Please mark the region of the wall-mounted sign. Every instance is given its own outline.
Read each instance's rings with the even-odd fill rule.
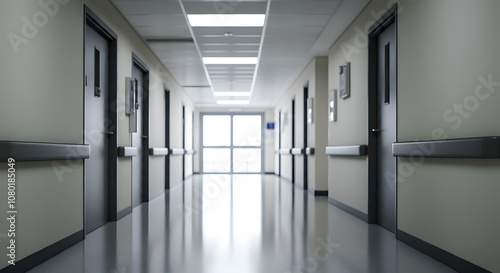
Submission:
[[[335,89],[329,91],[328,108],[328,115],[329,121],[336,121],[337,119],[337,90]]]
[[[310,124],[314,123],[313,115],[314,111],[314,99],[312,98],[308,98],[307,101],[307,123]]]
[[[344,99],[349,97],[350,95],[350,64],[348,61],[346,64],[339,67],[340,71],[339,72],[339,86],[340,98]]]

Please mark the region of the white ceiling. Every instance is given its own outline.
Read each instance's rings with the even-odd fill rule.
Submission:
[[[253,83],[253,90],[249,104],[237,107],[272,108],[290,87],[314,56],[327,56],[329,48],[349,25],[370,0],[236,0],[230,1],[210,0],[111,0],[130,23],[149,45],[168,70],[191,98],[197,107],[227,107],[227,105],[217,105],[212,91],[251,91]],[[265,27],[189,27],[186,14],[267,14]],[[258,65],[204,65],[201,57],[258,57],[260,52],[260,60]],[[220,99],[246,99],[239,97],[223,97]],[[225,37],[223,33],[232,33],[233,37]]]

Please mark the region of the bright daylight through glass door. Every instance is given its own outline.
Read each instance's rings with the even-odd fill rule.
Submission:
[[[262,158],[263,154],[262,137],[262,114],[202,114],[202,168],[203,173],[261,173],[263,161]]]

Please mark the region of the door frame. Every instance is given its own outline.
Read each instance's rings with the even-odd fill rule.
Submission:
[[[170,90],[165,84],[164,89],[165,93],[165,147],[170,150]],[[166,156],[165,157],[165,179],[164,188],[166,189],[170,189],[170,154]]]
[[[305,154],[305,150],[308,145],[308,124],[307,120],[308,112],[307,101],[309,97],[309,81],[304,82],[303,91],[303,143],[303,151],[304,149],[303,158],[303,169],[304,167],[303,176],[303,188],[304,190],[308,190],[308,155]]]
[[[86,135],[86,129],[85,122],[87,113],[86,110],[86,98],[85,85],[86,77],[85,73],[86,69],[85,63],[86,57],[85,53],[86,39],[86,31],[85,29],[87,25],[92,28],[109,42],[108,94],[107,117],[107,123],[108,131],[114,133],[108,137],[108,203],[108,215],[109,221],[118,221],[117,202],[117,113],[117,61],[117,52],[118,38],[117,34],[94,13],[91,9],[84,5],[83,47],[83,105],[83,143],[85,143]],[[85,178],[86,163],[84,159],[83,167],[84,165],[83,177],[84,181],[83,202],[83,224],[84,230],[86,225],[86,176]],[[86,234],[85,229],[83,234]]]
[[[182,155],[182,180],[183,182],[186,178],[186,172],[185,174],[186,168],[186,107],[183,103],[182,106],[182,148],[184,151],[184,153]]]
[[[277,131],[278,129],[278,152],[277,150],[278,158],[278,176],[281,176],[281,164],[282,156],[280,152],[282,147],[282,134],[281,130],[282,126],[282,112],[283,111],[279,110],[278,115],[278,125],[276,129]]]
[[[296,106],[296,99],[297,98],[293,97],[291,103],[291,147],[295,149],[295,144],[296,136],[295,138],[296,128],[295,122]],[[291,183],[295,185],[296,180],[295,173],[295,164],[296,160],[295,159],[295,155],[291,154]]]
[[[145,62],[136,54],[132,51],[132,61],[131,72],[135,66],[140,69],[144,74],[143,84],[142,121],[142,133],[144,137],[141,136],[142,143],[143,147],[142,151],[142,155],[136,155],[141,157],[142,165],[143,168],[142,173],[142,186],[143,190],[142,195],[142,202],[149,202],[149,75],[149,69]]]
[[[368,68],[368,148],[368,223],[376,224],[378,217],[377,213],[378,163],[378,147],[379,135],[371,130],[378,127],[379,118],[378,113],[379,108],[378,101],[378,37],[387,27],[394,23],[396,28],[396,46],[397,44],[397,4],[395,4],[369,29],[368,36],[369,43],[368,48],[369,53]],[[397,230],[397,224],[398,184],[396,180],[395,201],[395,221]],[[395,102],[396,112],[396,139],[398,139],[397,113],[398,109],[397,98]],[[398,164],[396,159],[396,178]],[[396,57],[397,55],[397,45],[396,47]],[[396,87],[397,85],[397,75],[396,77]],[[397,97],[397,88],[396,90],[396,99]]]

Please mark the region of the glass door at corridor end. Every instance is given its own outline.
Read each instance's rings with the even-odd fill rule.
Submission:
[[[201,151],[202,164],[201,168],[203,173],[262,173],[263,167],[263,147],[262,138],[263,114],[205,114],[201,115],[202,126]]]

